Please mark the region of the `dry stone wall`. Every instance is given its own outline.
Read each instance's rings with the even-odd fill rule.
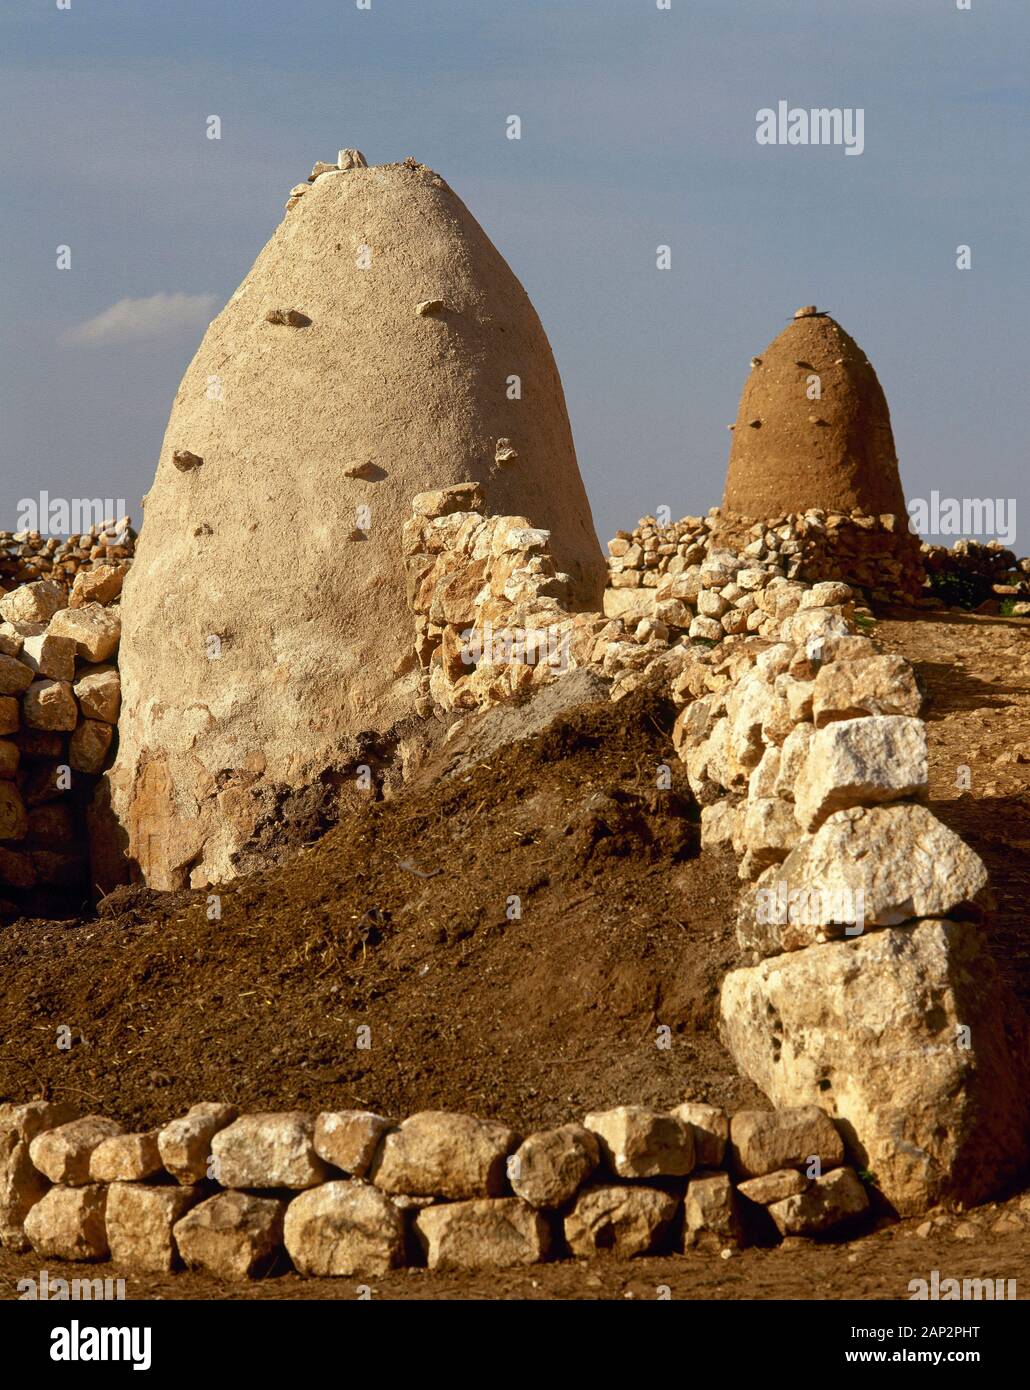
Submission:
[[[979,857],[923,805],[929,776],[919,688],[907,661],[884,653],[855,629],[848,595],[839,584],[820,584],[806,591],[780,626],[779,640],[747,639],[718,648],[675,680],[674,695],[691,697],[678,718],[673,737],[702,810],[702,844],[732,846],[744,881],[737,932],[745,963],[724,980],[721,1008],[724,1038],[738,1066],[776,1105],[818,1104],[840,1123],[853,1158],[897,1211],[918,1212],[940,1200],[983,1201],[1025,1172],[1030,1152],[1027,1083],[1030,1073],[1026,1019],[1000,982],[978,930],[986,899],[987,873]],[[778,593],[787,580],[770,582],[765,593]]]
[[[960,540],[950,548],[937,545],[923,545],[922,555],[930,591],[942,599],[988,612],[1001,612],[1018,617],[1030,617],[1030,557],[1017,558],[1015,552],[995,540],[984,543],[972,540]]]
[[[924,580],[919,541],[908,528],[907,519],[890,514],[879,516],[826,512],[820,509],[776,516],[760,523],[715,507],[704,517],[687,517],[663,527],[652,516],[644,517],[632,531],[620,531],[610,543],[605,611],[612,616],[661,617],[661,605],[674,599],[693,607],[697,617],[713,617],[696,609],[698,566],[712,550],[732,552],[804,584],[834,580],[850,583],[875,602],[911,602],[921,596]],[[759,618],[742,627],[737,613],[749,618],[754,611],[745,594],[731,594],[719,618],[725,617],[724,632],[759,631]]]
[[[69,589],[52,577],[37,579],[0,595],[0,916],[19,914],[64,916],[87,903],[96,876],[92,871],[88,819],[97,779],[113,755],[121,699],[117,656],[121,627],[119,597],[130,557],[101,565],[98,555],[89,567],[79,569]]]
[[[404,528],[402,543],[409,603],[414,619],[414,650],[423,678],[423,694],[444,709],[469,710],[503,701],[547,683],[575,667],[590,665],[604,651],[607,640],[622,634],[622,624],[609,622],[599,613],[571,613],[569,576],[558,570],[549,550],[550,532],[532,526],[524,516],[486,517],[482,489],[473,483],[420,494],[413,499],[413,515]]]
[[[423,702],[460,714],[510,699],[582,667],[607,677],[615,701],[644,681],[663,680],[678,711],[672,739],[701,809],[702,843],[734,852],[742,884],[737,930],[742,962],[722,985],[722,1031],[739,1068],[784,1112],[829,1115],[844,1146],[819,1179],[796,1165],[733,1167],[734,1185],[692,1108],[693,1159],[672,1118],[630,1108],[526,1140],[469,1117],[413,1117],[398,1127],[381,1116],[240,1117],[219,1105],[200,1106],[156,1135],[127,1135],[96,1117],[52,1141],[67,1158],[34,1159],[24,1127],[61,1131],[61,1109],[47,1106],[4,1140],[2,1202],[40,1207],[30,1226],[43,1249],[83,1250],[131,1251],[154,1232],[164,1258],[250,1275],[287,1252],[301,1272],[333,1272],[329,1230],[395,1232],[351,1263],[374,1272],[383,1259],[505,1263],[601,1248],[609,1239],[628,1253],[666,1247],[689,1231],[735,1232],[742,1203],[759,1204],[779,1230],[831,1229],[865,1209],[861,1186],[843,1163],[845,1154],[898,1212],[918,1212],[939,1201],[983,1201],[1027,1169],[1030,1060],[1026,1021],[999,981],[981,940],[990,902],[984,864],[925,804],[928,770],[921,690],[907,661],[879,650],[863,595],[838,579],[808,580],[798,530],[773,523],[731,548],[716,513],[661,529],[649,518],[614,541],[604,613],[573,611],[568,577],[553,561],[549,533],[520,516],[487,516],[482,486],[465,483],[417,495],[401,541]],[[7,912],[52,909],[88,887],[86,805],[113,747],[119,704],[119,592],[131,556],[104,565],[96,554],[67,587],[48,576],[0,597],[0,897]],[[574,1185],[538,1202],[507,1162],[521,1153]],[[974,551],[970,561],[1011,579],[1009,555],[985,561]]]
[[[405,540],[419,648],[431,697],[448,708],[470,709],[504,700],[581,664],[612,678],[612,700],[646,680],[663,680],[679,710],[672,737],[701,810],[702,844],[732,849],[743,885],[737,928],[743,963],[723,983],[721,1025],[738,1067],[778,1106],[815,1105],[839,1121],[852,1157],[896,1211],[916,1213],[941,1200],[982,1202],[1024,1172],[1030,1159],[1029,1058],[1026,1020],[1003,986],[983,946],[980,925],[988,902],[986,869],[976,854],[925,806],[929,763],[920,689],[908,661],[880,650],[860,595],[840,580],[805,583],[793,541],[762,532],[736,551],[714,544],[708,518],[687,519],[676,539],[663,539],[651,519],[612,543],[612,579],[602,615],[563,612],[562,579],[549,559],[546,531],[527,531],[522,518],[489,518],[464,508],[480,500],[454,491],[419,498]],[[536,622],[566,634],[568,661],[555,669],[512,647],[485,663],[479,657],[488,624],[514,629]]]
[[[409,1265],[448,1270],[514,1267],[564,1257],[633,1256],[708,1248],[728,1254],[750,1242],[774,1243],[784,1236],[846,1236],[867,1223],[870,1201],[856,1172],[844,1162],[844,1139],[818,1106],[727,1114],[709,1103],[685,1102],[669,1112],[625,1105],[523,1137],[503,1123],[462,1114],[426,1110],[399,1122],[363,1111],[239,1115],[234,1106],[203,1102],[153,1133],[130,1133],[103,1115],[75,1116],[69,1106],[40,1100],[0,1106],[0,1242],[9,1249],[70,1261],[110,1260],[126,1273],[167,1273],[184,1267],[232,1281],[253,1278],[290,1266],[306,1277],[370,1277]]]
[[[650,517],[610,542],[609,580],[602,613],[569,611],[566,577],[554,566],[548,530],[530,527],[524,516],[485,516],[482,492],[472,484],[419,495],[403,539],[410,605],[415,619],[415,653],[425,675],[424,694],[444,709],[470,710],[511,698],[586,666],[613,680],[613,699],[629,694],[657,659],[675,676],[705,648],[746,638],[777,639],[783,623],[796,609],[828,603],[836,593],[860,622],[873,616],[850,587],[838,582],[814,586],[797,556],[796,542],[784,541],[771,532],[748,539],[736,550],[715,543],[714,516],[686,519],[663,532]]]

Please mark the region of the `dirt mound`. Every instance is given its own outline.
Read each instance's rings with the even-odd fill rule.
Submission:
[[[28,1096],[43,1089],[135,1124],[155,1124],[201,1098],[225,1098],[252,1109],[362,1106],[398,1115],[429,1106],[479,1111],[525,1128],[621,1101],[668,1105],[688,1095],[732,1105],[764,1102],[735,1072],[714,1033],[718,986],[737,953],[731,924],[737,883],[732,860],[699,856],[696,809],[668,739],[674,710],[658,693],[642,691],[616,705],[604,701],[577,707],[525,742],[495,749],[481,765],[347,814],[338,827],[285,866],[237,880],[221,894],[221,919],[210,920],[207,893],[157,894],[124,888],[103,902],[97,918],[74,926],[21,921],[0,932],[0,965],[5,983],[0,1010],[0,1097]],[[656,790],[661,764],[671,766],[672,788]],[[72,1030],[70,1050],[55,1046],[61,1024]],[[658,1046],[660,1026],[668,1025],[671,1047]]]
[[[114,807],[142,876],[153,888],[174,889],[229,878],[273,804],[360,760],[354,741],[369,731],[389,731],[414,708],[419,683],[400,537],[415,494],[470,480],[481,482],[490,513],[521,515],[552,532],[552,552],[576,604],[599,609],[605,570],[576,460],[560,379],[541,323],[519,282],[464,204],[438,175],[413,163],[325,172],[285,217],[238,290],[208,329],[176,395],[123,605],[121,743],[111,782]]]
[[[756,358],[742,395],[733,435],[724,500],[726,510],[759,519],[815,508],[845,513],[906,515],[888,406],[875,371],[858,344],[829,315],[805,310]]]

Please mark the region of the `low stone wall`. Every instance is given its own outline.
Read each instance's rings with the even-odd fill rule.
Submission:
[[[91,890],[90,837],[87,818],[97,779],[113,754],[121,696],[117,657],[121,626],[118,603],[128,558],[111,565],[95,564],[78,572],[69,590],[52,578],[40,579],[0,595],[0,915],[62,916],[82,907]]]
[[[870,1204],[861,1180],[844,1162],[843,1139],[822,1110],[742,1111],[730,1118],[713,1105],[688,1102],[667,1113],[626,1105],[523,1138],[503,1123],[447,1112],[420,1112],[399,1123],[364,1111],[239,1115],[232,1106],[202,1102],[158,1131],[131,1134],[101,1115],[72,1119],[66,1105],[35,1101],[0,1106],[0,1239],[7,1248],[70,1261],[110,1260],[125,1272],[158,1273],[185,1267],[227,1279],[254,1278],[289,1262],[302,1276],[370,1276],[413,1264],[440,1270],[511,1267],[564,1257],[631,1256],[708,1248],[728,1254],[750,1241],[772,1244],[784,1236],[847,1236],[867,1219]]]
[[[531,527],[525,517],[487,517],[480,488],[470,484],[419,496],[403,539],[409,598],[415,622],[415,656],[426,675],[425,695],[443,709],[471,710],[508,700],[583,666],[612,679],[614,700],[632,691],[659,657],[675,673],[690,652],[750,636],[776,641],[782,625],[815,586],[805,559],[815,543],[803,540],[822,526],[817,516],[792,519],[779,530],[802,539],[786,539],[760,526],[744,530],[737,550],[717,541],[731,532],[717,511],[661,529],[650,517],[610,542],[609,581],[602,613],[572,612],[567,603],[567,577],[557,571],[549,551],[549,532]],[[861,596],[843,587],[851,617],[873,619]],[[909,563],[919,545],[907,531],[898,545]],[[906,584],[914,581],[910,564],[904,571]],[[878,534],[894,542],[893,534],[881,528]],[[855,534],[867,534],[856,521]]]
[[[856,631],[848,588],[831,582],[796,593],[787,579],[775,579],[762,591],[780,618],[778,635],[731,640],[691,659],[672,683],[673,698],[685,705],[674,728],[674,742],[701,807],[702,843],[733,848],[745,883],[736,931],[746,965],[725,977],[721,1005],[724,1039],[739,1068],[777,1105],[819,1104],[841,1123],[852,1158],[899,1213],[919,1212],[941,1200],[979,1203],[1025,1176],[1030,1159],[1030,1040],[1024,1013],[999,980],[977,927],[987,905],[987,872],[979,857],[926,807],[928,752],[918,684],[908,663]],[[702,583],[723,584],[727,560],[722,556],[702,564]]]
[[[702,842],[735,853],[743,886],[737,926],[743,962],[722,985],[723,1032],[735,1062],[783,1112],[809,1107],[836,1120],[851,1159],[898,1212],[919,1212],[939,1201],[982,1201],[1025,1174],[1030,1157],[1030,1044],[1025,1017],[998,980],[977,928],[988,906],[986,870],[978,857],[927,808],[928,758],[920,691],[909,663],[876,647],[872,616],[850,585],[804,580],[798,541],[763,530],[736,550],[714,544],[711,519],[692,519],[674,542],[640,530],[617,539],[605,614],[570,611],[567,580],[550,558],[549,535],[520,517],[486,517],[480,490],[472,483],[417,496],[402,539],[414,627],[412,660],[423,673],[425,703],[462,713],[507,700],[583,666],[610,678],[613,701],[647,681],[662,680],[679,711],[672,739],[701,808]],[[703,1172],[622,1172],[596,1115],[582,1125],[600,1145],[581,1199],[536,1204],[511,1175],[498,1187],[437,1190],[427,1178],[387,1191],[373,1169],[334,1160],[319,1150],[315,1120],[252,1117],[246,1122],[274,1153],[277,1133],[307,1134],[318,1161],[340,1170],[301,1184],[195,1171],[189,1198],[157,1178],[176,1173],[159,1142],[108,1131],[117,1151],[161,1157],[153,1173],[86,1167],[74,1181],[19,1155],[12,1183],[50,1178],[55,1196],[38,1191],[39,1221],[88,1218],[105,1239],[106,1184],[138,1183],[158,1197],[114,1197],[168,1213],[167,1232],[218,1202],[214,1227],[236,1211],[245,1230],[285,1218],[285,1249],[302,1266],[283,1197],[245,1195],[294,1186],[323,1193],[299,1209],[305,1221],[377,1226],[368,1212],[435,1210],[447,1197],[447,1214],[406,1217],[399,1249],[420,1241],[430,1264],[448,1260],[439,1250],[522,1231],[520,1249],[585,1251],[579,1225],[632,1254],[619,1231],[650,1230],[640,1250],[674,1240],[681,1209],[689,1232],[692,1203],[762,1202],[699,1159]],[[86,839],[83,817],[94,778],[110,754],[118,708],[118,598],[127,558],[77,575],[70,593],[50,578],[0,597],[0,873],[9,912],[40,904],[43,890],[81,891]],[[798,1190],[796,1177],[765,1185],[774,1226],[779,1202],[822,1211],[827,1199],[817,1177]],[[374,1116],[339,1120],[345,1131],[414,1134],[438,1121],[415,1116],[397,1128]],[[459,1163],[478,1150],[481,1122],[464,1118],[465,1138],[445,1150]],[[185,1124],[237,1133],[235,1116],[216,1106]],[[655,1179],[657,1197],[616,1186],[621,1178]],[[619,1125],[669,1125],[630,1106]],[[661,1216],[659,1237],[636,1208],[649,1202]],[[627,600],[645,592],[654,607],[644,615]],[[853,1180],[834,1176],[831,1190],[853,1192]],[[405,1150],[406,1140],[386,1137],[382,1151]],[[669,1208],[661,1183],[681,1182]],[[525,1213],[558,1212],[543,1223]],[[212,1194],[208,1179],[234,1190]]]
[[[691,604],[690,582],[703,560],[715,551],[737,553],[760,568],[775,568],[780,576],[808,584],[832,580],[850,583],[876,602],[911,602],[922,594],[924,579],[919,540],[909,530],[906,518],[808,511],[759,520],[712,508],[705,517],[688,517],[662,527],[653,516],[644,517],[632,531],[620,531],[609,544],[609,589],[604,610],[612,616],[659,617],[661,612],[648,607],[647,589],[670,594],[669,580],[678,580],[685,602]],[[729,634],[746,630],[739,625],[725,628]],[[634,603],[625,590],[640,590]],[[656,592],[654,604],[665,601]]]
[[[951,547],[924,545],[921,550],[930,592],[945,602],[979,609],[988,612],[1004,611],[1013,616],[1030,617],[1030,558],[1017,558],[1015,552],[994,541],[983,543],[963,539]]]
[[[919,687],[908,661],[878,649],[873,615],[847,583],[803,581],[800,543],[765,531],[734,550],[715,546],[709,519],[686,519],[675,540],[649,523],[613,541],[612,578],[603,615],[566,612],[544,532],[527,530],[522,518],[488,518],[466,509],[481,500],[452,492],[416,499],[416,516],[406,536],[430,695],[449,708],[471,708],[504,700],[582,664],[612,679],[611,698],[617,700],[644,681],[664,681],[679,712],[672,739],[701,808],[702,844],[732,849],[744,884],[737,925],[743,966],[727,975],[722,991],[722,1031],[737,1065],[778,1106],[815,1105],[840,1120],[853,1158],[898,1212],[918,1212],[942,1200],[982,1202],[1025,1174],[1030,1158],[1030,1039],[1024,1014],[1000,983],[977,929],[987,902],[987,873],[979,857],[927,809],[928,754]],[[516,629],[537,623],[568,634],[566,662],[555,669],[516,649],[483,660],[477,649],[488,623]]]
[[[46,577],[70,589],[80,572],[104,565],[124,566],[130,564],[134,553],[136,536],[128,516],[116,521],[105,520],[89,531],[61,538],[28,531],[0,531],[0,590],[9,590]]]
[[[403,540],[410,603],[415,621],[415,655],[426,675],[425,696],[446,710],[472,710],[509,700],[584,666],[613,680],[612,699],[620,699],[644,680],[657,660],[674,676],[704,648],[753,633],[772,640],[809,586],[788,577],[775,556],[746,557],[729,550],[706,550],[701,540],[691,542],[683,556],[671,556],[666,571],[655,570],[653,585],[607,589],[604,613],[572,612],[567,605],[567,577],[557,571],[549,552],[549,532],[531,527],[524,517],[483,515],[481,490],[471,484],[416,496]]]

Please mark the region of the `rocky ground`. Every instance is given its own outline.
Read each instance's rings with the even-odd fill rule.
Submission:
[[[225,1282],[194,1274],[131,1276],[108,1263],[62,1266],[33,1254],[18,1256],[0,1248],[0,1299],[16,1299],[18,1279],[38,1278],[41,1264],[49,1264],[51,1277],[126,1279],[125,1298],[191,1299],[355,1299],[359,1284],[371,1289],[373,1298],[388,1300],[419,1299],[602,1299],[793,1300],[909,1299],[911,1279],[929,1280],[935,1268],[942,1278],[1015,1280],[1020,1298],[1030,1286],[1030,1198],[1026,1196],[964,1216],[947,1215],[892,1224],[844,1244],[791,1239],[774,1248],[748,1248],[725,1259],[711,1252],[628,1260],[563,1261],[526,1268],[456,1274],[410,1269],[368,1279],[303,1279],[294,1273],[273,1273],[263,1280]]]
[[[682,766],[669,753],[672,708],[658,695],[638,692],[618,704],[583,708],[526,743],[496,750],[479,769],[461,768],[442,788],[414,786],[395,800],[356,811],[289,865],[237,882],[223,894],[221,920],[208,920],[206,895],[121,894],[95,920],[62,924],[22,921],[1,931],[0,1098],[49,1093],[140,1126],[162,1122],[203,1096],[234,1101],[251,1109],[361,1107],[402,1114],[426,1106],[479,1111],[522,1127],[558,1122],[623,1100],[665,1106],[689,1096],[734,1108],[764,1102],[735,1072],[713,1029],[719,981],[736,956],[731,917],[738,886],[732,858],[700,853]],[[1030,635],[1025,622],[949,612],[898,612],[882,616],[875,636],[911,661],[928,693],[932,809],[982,855],[991,871],[998,908],[990,939],[1001,969],[1024,999],[1030,999],[1030,949],[1023,920],[1030,822],[1024,762],[1030,759]],[[621,1262],[573,1263],[465,1277],[399,1273],[370,1282],[380,1297],[656,1297],[659,1284],[681,1298],[907,1298],[908,1279],[930,1276],[1016,1278],[1030,1287],[1030,1199],[1016,1195],[1005,1205],[887,1226],[845,1246],[789,1242],[778,1249]],[[195,1275],[132,1281],[130,1297],[354,1297],[351,1281],[303,1281],[288,1273],[255,1286],[221,1286]],[[38,1271],[38,1256],[17,1257],[0,1254],[0,1289],[11,1297],[17,1277]],[[670,815],[669,794],[653,795],[656,768],[668,759],[686,816]],[[656,1029],[671,1027],[673,1048],[656,1048]],[[55,1046],[62,1023],[72,1031],[70,1050]],[[371,1048],[355,1046],[360,1026],[371,1026]],[[521,898],[522,918],[507,916],[512,894]]]

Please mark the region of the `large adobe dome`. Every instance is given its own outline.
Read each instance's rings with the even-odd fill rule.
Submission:
[[[322,174],[294,205],[200,345],[175,399],[125,596],[121,662],[124,696],[118,759],[111,780],[113,807],[128,836],[130,857],[151,885],[164,889],[228,878],[239,865],[238,853],[264,826],[274,831],[285,799],[353,762],[362,734],[385,731],[412,711],[417,683],[400,536],[414,494],[469,480],[482,482],[491,514],[519,514],[552,531],[551,549],[580,606],[600,609],[605,569],[578,467],[559,376],[542,326],[521,285],[466,207],[438,175],[411,162]]]
[[[817,507],[830,511],[906,515],[887,401],[873,368],[859,346],[831,317],[806,307],[757,359],[742,395],[731,448],[724,501],[726,510],[760,519]]]

